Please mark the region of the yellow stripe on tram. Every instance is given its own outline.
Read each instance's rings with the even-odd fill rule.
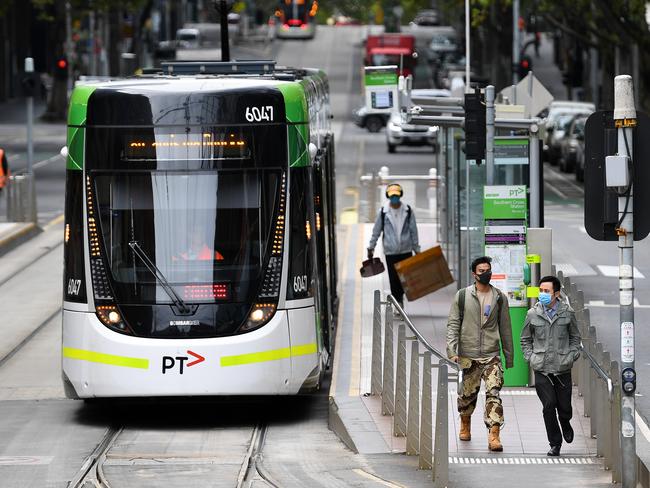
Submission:
[[[309,344],[301,345],[273,350],[230,356],[225,356],[221,357],[220,362],[221,367],[225,367],[234,366],[257,363],[277,360],[317,353],[317,343],[311,343]]]
[[[149,359],[127,357],[108,354],[66,347],[63,347],[63,356],[67,358],[92,362],[116,366],[143,369],[149,369]]]

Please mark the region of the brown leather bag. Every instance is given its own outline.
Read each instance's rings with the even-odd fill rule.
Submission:
[[[383,273],[385,270],[384,264],[382,262],[379,257],[374,257],[374,258],[363,261],[360,270],[361,277],[368,277]]]

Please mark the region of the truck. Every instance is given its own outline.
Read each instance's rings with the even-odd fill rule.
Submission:
[[[366,48],[364,62],[365,66],[373,66],[398,65],[398,74],[406,76],[413,75],[417,59],[415,36],[409,34],[391,33],[385,33],[377,35],[368,35],[366,42]]]

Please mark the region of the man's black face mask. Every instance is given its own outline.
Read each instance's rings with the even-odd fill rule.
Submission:
[[[489,271],[484,272],[484,273],[476,275],[477,280],[481,283],[485,285],[489,284],[489,283],[491,279],[492,273],[493,272]]]

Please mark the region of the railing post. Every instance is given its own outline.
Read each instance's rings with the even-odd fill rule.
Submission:
[[[393,343],[393,314],[392,307],[389,303],[385,308],[384,358],[383,363],[383,376],[382,399],[382,415],[392,415],[394,411],[394,363],[393,358],[394,354]]]
[[[422,405],[421,410],[420,435],[419,464],[419,469],[432,469],[433,437],[433,431],[432,420],[433,416],[432,409],[432,368],[431,353],[427,350],[423,355],[423,374],[422,395],[421,399]]]
[[[590,401],[589,406],[590,415],[591,419],[590,424],[590,437],[595,438],[597,434],[597,424],[598,418],[596,389],[597,376],[593,367],[590,367],[589,382],[589,388],[590,392],[589,397]],[[595,351],[595,328],[590,325],[588,333],[589,338],[588,349],[589,353],[594,357]]]
[[[612,414],[611,419],[611,429],[612,435],[611,444],[611,448],[613,456],[612,461],[612,481],[615,483],[622,483],[622,474],[621,457],[619,453],[621,452],[620,445],[621,411],[620,410],[621,402],[620,377],[620,368],[617,361],[612,361],[611,365],[612,393],[610,406]]]
[[[581,384],[582,382],[582,391],[584,398],[583,405],[584,403],[584,413],[585,417],[589,417],[591,415],[590,402],[591,395],[590,394],[590,385],[589,381],[591,369],[588,358],[584,354],[583,364],[584,366],[581,371],[582,377]],[[589,352],[589,343],[590,339],[589,335],[590,321],[590,311],[587,309],[583,311],[583,317],[584,323],[581,332],[582,340],[584,348]]]
[[[434,487],[439,488],[446,488],[448,484],[448,470],[449,458],[448,435],[448,384],[447,365],[441,362],[438,367],[438,381],[436,411],[436,428],[435,430],[433,475]]]
[[[406,350],[405,327],[404,323],[400,322],[398,326],[397,361],[396,369],[395,394],[395,406],[393,424],[394,424],[393,433],[395,437],[402,437],[406,435],[407,412],[406,399]]]
[[[408,405],[406,451],[406,455],[417,455],[419,450],[419,420],[420,414],[419,403],[420,399],[419,376],[419,342],[415,339],[411,344],[411,354],[409,388]]]
[[[371,395],[379,395],[382,391],[382,375],[381,352],[381,294],[380,290],[374,290],[373,311],[373,326],[372,349],[371,382]]]
[[[610,470],[612,469],[612,457],[614,453],[612,451],[612,440],[611,421],[612,413],[609,402],[609,394],[606,381],[601,380],[601,397],[599,401],[602,405],[603,418],[601,423],[604,442],[604,465],[605,469]],[[601,366],[607,375],[611,378],[611,364],[610,353],[603,350]],[[601,432],[599,431],[598,436],[601,437]]]
[[[604,413],[604,407],[601,394],[601,387],[602,381],[599,377],[595,377],[595,381],[594,396],[596,400],[595,431],[597,439],[597,455],[600,457],[604,457],[605,447],[605,441],[603,427],[605,414]],[[597,364],[601,365],[603,358],[603,348],[602,343],[598,342],[595,345],[595,353],[594,358]],[[592,419],[592,424],[594,423]]]

